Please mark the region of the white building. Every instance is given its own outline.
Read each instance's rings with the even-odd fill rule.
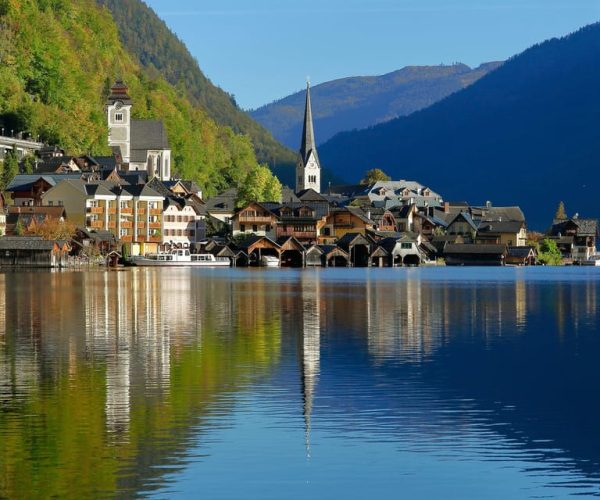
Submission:
[[[136,171],[140,170],[147,171],[150,178],[157,177],[161,180],[169,180],[171,176],[171,151],[169,147],[166,131],[162,122],[154,120],[132,120],[131,116],[132,108],[132,101],[128,94],[128,87],[121,81],[117,81],[111,89],[111,93],[108,98],[106,108],[109,133],[108,140],[109,146],[119,150],[124,164],[127,164],[130,171]]]

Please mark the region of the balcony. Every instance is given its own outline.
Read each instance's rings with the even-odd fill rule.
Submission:
[[[94,214],[103,214],[104,212],[104,208],[102,207],[88,207],[87,209],[87,213]]]
[[[108,213],[112,215],[116,214],[117,212],[116,208],[112,207],[110,208],[108,208]]]
[[[152,229],[161,229],[161,222],[150,222],[148,225],[149,228]]]
[[[115,229],[116,227],[116,222],[114,221],[109,221],[108,226],[109,229]]]
[[[120,237],[120,240],[123,242],[132,242],[132,236],[130,235],[124,235]]]
[[[144,234],[139,234],[137,237],[137,241],[139,242],[143,242],[146,241],[146,235]]]
[[[240,215],[239,220],[240,224],[271,224],[273,221],[272,217],[266,216],[244,216]]]
[[[162,209],[150,209],[149,212],[150,215],[162,215]]]
[[[277,237],[288,237],[292,236],[298,239],[304,239],[317,240],[317,231],[287,231],[277,231]]]
[[[90,221],[88,222],[88,226],[95,229],[103,229],[104,227],[104,222],[100,220],[96,220],[94,221]]]
[[[121,208],[120,210],[121,214],[125,214],[129,215],[133,214],[133,209],[131,208]]]
[[[162,238],[159,236],[150,236],[148,239],[149,242],[153,242],[160,243],[162,242]]]
[[[145,215],[146,213],[146,209],[144,208],[138,208],[137,213],[139,215]]]
[[[145,227],[145,222],[141,222],[140,220],[137,225],[139,229],[144,229]]]
[[[122,228],[132,228],[133,226],[133,222],[129,221],[121,221],[120,225],[121,225]]]

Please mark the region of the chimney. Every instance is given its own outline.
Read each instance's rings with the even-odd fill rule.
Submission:
[[[449,213],[450,209],[450,205],[448,201],[444,202],[444,213]]]
[[[492,202],[490,201],[486,201],[486,208],[491,208],[492,206]]]

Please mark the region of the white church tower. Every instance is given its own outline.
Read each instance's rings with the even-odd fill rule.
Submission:
[[[308,189],[312,189],[320,194],[321,180],[321,169],[317,152],[314,134],[311,105],[310,92],[310,83],[307,82],[306,101],[303,130],[300,149],[296,169],[296,192]]]
[[[129,164],[131,153],[131,113],[132,101],[128,94],[128,87],[119,79],[111,89],[111,93],[108,98],[106,107],[109,133],[108,138],[109,147],[120,147],[123,163]]]

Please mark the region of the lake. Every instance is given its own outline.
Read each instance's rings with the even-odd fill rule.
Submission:
[[[0,274],[0,497],[89,497],[320,498],[495,499],[600,496],[600,333],[599,328],[600,268],[466,268],[289,270],[136,268],[116,271],[62,272],[13,272]]]

